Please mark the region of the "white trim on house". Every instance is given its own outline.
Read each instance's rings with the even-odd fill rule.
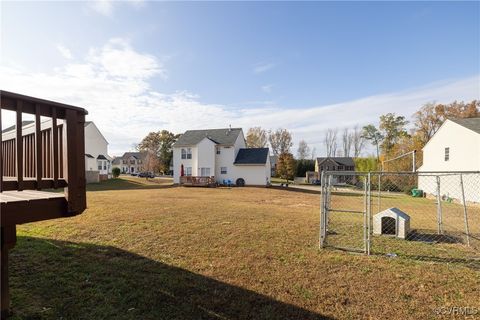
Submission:
[[[183,164],[185,176],[187,173],[187,168],[192,168],[192,176],[201,176],[210,173],[209,177],[215,177],[216,182],[221,184],[229,179],[233,184],[240,178],[244,178],[246,185],[267,185],[270,183],[271,171],[270,161],[268,153],[268,149],[258,151],[266,154],[259,163],[235,163],[239,154],[239,150],[246,149],[246,144],[242,129],[237,128],[233,129],[225,128],[227,129],[212,129],[216,133],[216,138],[209,135],[209,130],[203,130],[188,131],[184,134],[183,141],[190,141],[194,140],[199,141],[195,144],[190,144],[182,142],[173,146],[173,173],[174,183],[180,183],[180,169]],[[182,159],[182,149],[191,148],[191,159]],[[226,137],[230,134],[237,134],[236,138],[228,137],[231,143],[225,143],[221,141],[223,133]],[[195,136],[193,138],[187,135]]]

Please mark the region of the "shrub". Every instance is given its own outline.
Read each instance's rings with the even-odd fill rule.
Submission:
[[[112,174],[114,178],[117,178],[120,174],[121,170],[120,172],[120,168],[116,167],[112,169]]]

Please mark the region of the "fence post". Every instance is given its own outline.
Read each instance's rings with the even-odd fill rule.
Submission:
[[[464,217],[465,229],[467,244],[467,246],[470,246],[468,218],[467,213],[467,209],[465,197],[464,186],[463,180],[463,176],[464,175],[460,174],[460,184],[462,197],[463,209]]]
[[[443,234],[443,230],[442,221],[443,219],[442,214],[442,210],[440,188],[440,176],[436,175],[437,191],[437,230],[438,234]]]
[[[378,212],[381,212],[381,181],[382,173],[379,173],[378,176],[378,187],[377,185],[378,191],[377,189],[378,193]]]
[[[367,217],[367,255],[370,255],[370,249],[372,242],[371,233],[372,235],[371,225],[372,227],[372,177],[370,171],[368,174],[368,191],[367,189],[368,194],[368,198]]]
[[[320,181],[321,185],[321,189],[320,210],[320,220],[319,241],[319,249],[323,248],[324,243],[325,215],[325,204],[324,206],[325,200],[325,188],[324,177],[324,173],[322,170]]]
[[[370,174],[369,172],[368,175],[363,178],[365,178],[364,187],[364,201],[363,220],[363,228],[364,252],[366,255],[368,251],[367,246],[368,248],[367,241],[367,222],[368,202],[368,178]]]

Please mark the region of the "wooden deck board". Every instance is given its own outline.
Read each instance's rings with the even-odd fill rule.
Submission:
[[[45,199],[64,198],[64,193],[57,193],[41,191],[29,190],[24,191],[5,191],[0,193],[0,203],[5,203],[23,201],[30,201],[34,200]]]

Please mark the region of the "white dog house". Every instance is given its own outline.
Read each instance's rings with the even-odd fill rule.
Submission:
[[[378,213],[373,216],[373,233],[379,235],[383,234],[395,236],[402,239],[406,239],[410,229],[410,216],[405,213],[397,208],[390,208]]]

